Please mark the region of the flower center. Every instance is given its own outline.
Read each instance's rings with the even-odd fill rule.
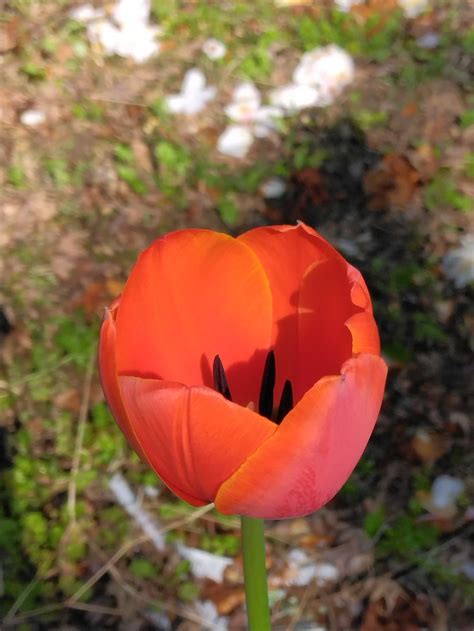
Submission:
[[[291,382],[287,379],[284,384],[279,404],[278,409],[274,409],[274,393],[276,374],[276,365],[274,351],[270,351],[267,356],[265,363],[260,390],[258,412],[263,416],[275,423],[280,424],[284,418],[293,407],[293,391]],[[213,364],[213,377],[215,390],[222,394],[227,399],[232,401],[232,396],[223,365],[219,355],[216,355]]]

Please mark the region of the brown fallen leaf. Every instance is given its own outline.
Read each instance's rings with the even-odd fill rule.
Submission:
[[[79,412],[81,404],[81,396],[77,389],[72,388],[60,393],[55,397],[54,401],[54,405],[59,409],[73,412]]]
[[[218,584],[212,581],[206,581],[203,586],[202,597],[205,599],[211,600],[215,605],[219,615],[227,615],[232,612],[245,601],[245,591],[241,585],[237,586],[226,584],[224,583]]]
[[[19,40],[19,33],[20,19],[18,15],[7,21],[0,24],[0,54],[5,53],[17,47]]]
[[[416,433],[410,442],[410,446],[417,458],[424,464],[432,465],[442,456],[445,454],[449,447],[449,442],[445,436],[420,428]]]
[[[412,199],[421,184],[421,178],[419,173],[405,156],[396,154],[388,154],[371,170],[364,177],[364,188],[370,199],[369,207],[374,208],[398,208],[406,206]]]

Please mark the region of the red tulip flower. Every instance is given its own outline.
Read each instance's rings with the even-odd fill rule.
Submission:
[[[236,238],[207,230],[181,230],[158,239],[140,255],[122,294],[108,310],[101,331],[99,359],[102,384],[109,405],[126,438],[175,494],[196,506],[214,502],[220,512],[275,519],[306,515],[328,502],[344,484],[360,458],[375,424],[383,397],[387,368],[380,356],[379,337],[367,288],[361,274],[315,231],[302,225],[256,228]]]

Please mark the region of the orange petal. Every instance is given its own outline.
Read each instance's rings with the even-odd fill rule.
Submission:
[[[268,276],[273,296],[273,336],[272,343],[275,350],[277,373],[275,393],[278,400],[285,380],[290,379],[293,385],[296,402],[321,376],[339,373],[343,362],[351,356],[351,336],[344,324],[349,317],[360,310],[358,304],[351,300],[351,286],[361,278],[357,270],[351,268],[339,253],[316,232],[301,223],[297,227],[284,226],[269,228],[258,228],[242,235],[239,239],[249,245],[259,257]],[[359,303],[363,297],[367,302],[363,284],[356,299]]]
[[[372,306],[369,292],[366,284],[360,272],[350,264],[347,264],[347,272],[348,278],[351,284],[351,297],[353,304],[371,313],[372,313]]]
[[[364,353],[368,353],[376,355],[380,355],[380,339],[376,323],[371,313],[361,312],[352,316],[346,321],[345,325],[350,331],[352,339],[352,354]]]
[[[107,402],[117,423],[133,449],[143,458],[143,454],[139,445],[123,404],[117,380],[116,361],[116,330],[115,321],[119,300],[118,298],[106,312],[101,328],[99,343],[99,352],[98,356],[99,364],[99,373],[102,386]]]
[[[241,514],[256,517],[276,519],[306,515],[314,511],[329,501],[339,490],[346,481],[363,453],[377,418],[382,401],[387,369],[382,359],[372,355],[360,355],[345,362],[341,376],[326,377],[319,381],[287,416],[272,437],[268,440],[220,487],[215,500],[217,509],[226,514]]]
[[[124,402],[139,442],[150,464],[167,485],[178,495],[189,501],[189,497],[195,498],[192,503],[203,503],[212,502],[218,489],[261,444],[275,432],[276,425],[248,409],[227,401],[223,396],[207,388],[199,387],[188,388],[180,384],[136,377],[122,376],[119,380]]]
[[[352,356],[352,342],[351,335],[344,323],[360,308],[354,305],[351,299],[350,284],[347,275],[347,263],[341,258],[333,258],[318,263],[310,267],[302,281],[299,295],[297,321],[298,341],[295,356],[297,362],[295,374],[291,376],[296,402],[323,376],[339,374],[343,363]]]
[[[227,235],[204,230],[184,230],[169,234],[153,243],[140,257],[130,276],[123,293],[117,320],[118,373],[157,377],[189,385],[212,385],[212,362],[219,353],[225,369],[234,401],[246,405],[257,400],[262,371],[271,336],[272,318],[272,298],[267,277],[257,257],[249,247]]]

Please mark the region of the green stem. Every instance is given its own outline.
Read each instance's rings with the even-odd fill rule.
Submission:
[[[241,519],[243,560],[248,626],[249,631],[271,631],[270,614],[268,596],[264,531],[263,520],[242,516]]]

